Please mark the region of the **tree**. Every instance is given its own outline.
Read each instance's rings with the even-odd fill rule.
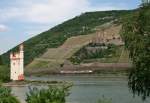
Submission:
[[[10,80],[10,71],[9,67],[3,65],[1,66],[0,64],[0,81],[3,82],[9,82]]]
[[[142,0],[142,3],[145,4],[150,2],[150,0]]]
[[[150,1],[150,0],[142,0],[142,6],[146,6],[149,5]]]
[[[143,100],[147,99],[145,98],[149,96],[150,96],[150,24],[149,19],[150,21],[150,16],[149,12],[150,12],[149,0],[147,2],[146,0],[147,5],[144,5],[139,8],[133,15],[128,16],[124,23],[122,27],[122,37],[125,43],[126,48],[128,49],[130,54],[130,58],[132,59],[134,67],[133,68],[129,76],[129,87],[135,96],[135,94],[142,96]],[[145,1],[143,1],[144,2],[145,4]]]

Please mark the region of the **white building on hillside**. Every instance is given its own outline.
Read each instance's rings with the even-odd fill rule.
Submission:
[[[9,79],[16,81],[24,80],[24,56],[23,45],[20,45],[19,50],[19,52],[15,53],[11,53],[10,56],[10,62],[11,68],[10,72],[11,72],[10,76],[11,78]]]

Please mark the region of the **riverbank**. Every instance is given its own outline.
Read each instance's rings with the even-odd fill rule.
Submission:
[[[79,77],[84,78],[93,77],[105,80],[105,79],[110,80],[126,80],[128,79],[128,75],[129,75],[127,70],[124,71],[120,70],[122,71],[111,70],[113,69],[109,70],[104,69],[106,70],[98,70],[94,72],[86,73],[68,73],[70,72],[65,73],[61,73],[47,74],[40,73],[40,74],[27,75],[25,76],[25,80],[23,81],[11,81],[7,83],[3,83],[3,86],[10,87],[20,87],[27,86],[27,87],[31,85],[39,85],[43,84],[48,85],[62,85],[66,84],[69,85],[73,85],[72,81],[68,80],[67,81],[62,79],[60,80],[56,80],[60,77],[68,78],[69,77],[75,77],[73,78]],[[43,78],[51,78],[51,79],[52,80],[47,79],[49,80],[45,80]],[[52,79],[51,77],[55,77],[53,76],[58,77]]]
[[[22,81],[13,81],[6,83],[1,84],[6,87],[27,87],[31,85],[63,85],[72,86],[73,84],[74,83],[63,81],[56,81],[52,80],[54,81],[50,81],[36,80],[26,80]]]

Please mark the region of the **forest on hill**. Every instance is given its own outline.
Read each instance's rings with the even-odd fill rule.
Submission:
[[[25,65],[29,64],[30,63],[36,58],[40,56],[44,53],[45,53],[48,48],[53,48],[61,46],[67,39],[73,36],[84,35],[94,32],[95,32],[94,28],[108,22],[115,21],[119,23],[122,17],[123,17],[133,12],[134,11],[119,10],[121,11],[104,11],[90,12],[84,13],[74,18],[56,26],[47,31],[43,32],[36,36],[24,42],[23,43],[25,47]],[[3,64],[8,65],[9,65],[9,55],[11,51],[15,51],[18,49],[18,45],[2,55],[1,56]]]

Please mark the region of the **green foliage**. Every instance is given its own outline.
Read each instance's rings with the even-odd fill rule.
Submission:
[[[116,49],[117,51],[118,47],[112,44],[104,45],[106,44],[95,44],[91,43],[87,45],[82,48],[71,57],[70,60],[72,62],[75,64],[78,64],[84,61],[85,60],[95,59],[100,58],[106,58],[112,56],[116,54]],[[91,49],[89,50],[88,48],[90,47]]]
[[[84,35],[94,32],[94,28],[107,22],[109,22],[113,20],[120,19],[122,15],[123,16],[129,13],[131,11],[103,11],[99,12],[88,12],[74,18],[59,25],[53,28],[38,35],[24,42],[25,48],[25,65],[26,65],[33,61],[33,59],[38,57],[42,55],[48,48],[54,48],[59,46],[63,44],[67,38],[69,38],[73,36]],[[9,61],[9,55],[11,51],[16,51],[18,47],[18,46],[14,48],[6,53],[2,55],[3,62],[8,65]]]
[[[2,82],[6,82],[10,81],[10,71],[8,67],[3,65],[0,65],[0,81]]]
[[[2,87],[0,85],[0,103],[20,103],[11,93],[11,89],[10,88]]]
[[[36,88],[32,88],[34,89],[29,88],[30,90],[29,94],[27,94],[27,100],[26,98],[27,103],[65,103],[66,99],[65,101],[65,97],[69,95],[68,91],[68,87],[62,86],[64,87],[51,86],[50,85],[48,89],[43,89],[39,90]]]
[[[129,50],[130,58],[132,59],[134,66],[134,67],[130,74],[129,79],[129,86],[131,90],[134,94],[138,94],[138,95],[142,96],[143,100],[147,99],[145,98],[149,96],[150,96],[150,58],[150,21],[149,23],[150,17],[150,6],[146,6],[139,7],[138,11],[131,16],[127,17],[127,18],[124,22],[122,30],[122,38],[124,39],[126,48]]]

